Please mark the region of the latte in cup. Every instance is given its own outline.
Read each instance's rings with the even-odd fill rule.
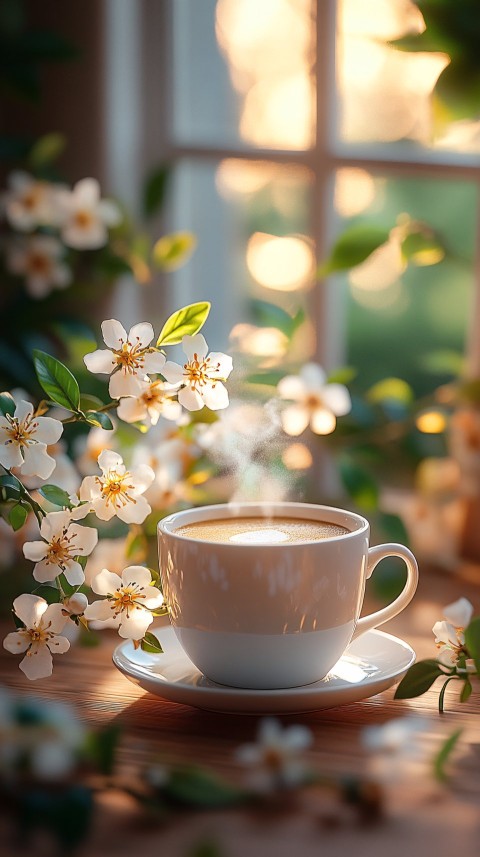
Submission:
[[[175,529],[177,535],[198,540],[220,543],[272,545],[274,544],[312,542],[345,535],[349,530],[345,527],[338,524],[302,518],[280,517],[271,518],[253,516],[234,518],[230,517],[196,522],[184,525]]]

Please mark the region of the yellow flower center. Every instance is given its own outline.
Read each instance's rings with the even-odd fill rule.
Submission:
[[[144,366],[145,353],[151,353],[154,349],[142,347],[138,336],[135,345],[128,340],[124,343],[121,339],[122,345],[121,349],[113,349],[113,353],[118,367],[126,373],[134,374]]]
[[[148,389],[142,394],[141,398],[147,406],[151,406],[155,404],[162,404],[166,398],[165,393],[163,387],[163,383],[160,381],[155,381],[149,385]]]
[[[8,414],[7,413],[6,418],[10,426],[6,429],[6,433],[9,439],[5,443],[7,444],[14,443],[22,447],[36,443],[35,439],[32,436],[38,427],[38,422],[34,421],[32,417],[28,417],[22,422]]]
[[[91,212],[83,209],[76,212],[74,216],[74,220],[75,226],[81,229],[89,229],[93,224],[95,219]]]
[[[59,566],[64,571],[68,562],[78,553],[78,549],[74,543],[75,534],[67,536],[68,529],[66,527],[60,536],[53,538],[49,544],[46,559],[46,564],[53,564]]]
[[[28,256],[26,268],[29,273],[35,275],[47,275],[51,272],[52,264],[49,257],[39,252],[33,252]]]
[[[213,366],[209,357],[201,359],[199,359],[197,353],[194,352],[193,359],[184,364],[184,374],[187,380],[193,390],[197,390],[213,380],[209,373],[218,371],[220,367],[220,362]],[[215,388],[215,382],[211,386]]]
[[[101,477],[96,477],[97,484],[101,486],[101,493],[107,504],[111,504],[116,507],[119,506],[125,507],[130,502],[136,504],[136,500],[129,492],[134,490],[134,486],[128,483],[128,481],[131,475],[128,471],[124,474],[120,474],[114,470],[110,470],[105,475],[103,480]]]
[[[319,395],[311,393],[306,398],[304,402],[305,407],[310,411],[314,411],[323,406],[322,398]]]
[[[144,593],[138,590],[136,584],[132,584],[127,586],[119,588],[108,599],[112,601],[111,606],[115,616],[116,616],[125,611],[128,619],[129,615],[129,610],[136,607],[139,600],[145,599]]]

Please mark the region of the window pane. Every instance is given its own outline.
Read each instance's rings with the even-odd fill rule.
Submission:
[[[413,141],[421,148],[463,153],[480,151],[480,123],[478,119],[478,104],[480,35],[477,20],[472,17],[472,7],[466,10],[464,2],[453,3],[440,14],[440,4],[424,4],[425,19],[416,4],[407,0],[337,0],[337,79],[339,110],[337,133],[341,141],[348,144],[411,142],[402,147],[407,158]],[[402,50],[388,43],[403,39]]]
[[[212,144],[216,146],[242,143],[266,148],[300,150],[311,146],[314,130],[314,94],[312,76],[314,33],[312,0],[176,0],[172,3],[174,18],[174,128],[177,139],[184,143]]]
[[[304,167],[227,159],[219,163],[211,162],[183,161],[176,170],[173,190],[174,228],[192,230],[198,237],[198,246],[191,260],[172,276],[172,305],[180,306],[192,301],[206,299],[213,303],[206,329],[207,335],[211,330],[216,348],[225,347],[232,328],[240,321],[249,322],[249,300],[254,297],[286,308],[296,308],[314,282],[315,258],[313,247],[308,235],[311,185],[311,173]],[[253,347],[278,350],[281,344],[272,338],[253,338]],[[236,331],[248,340],[249,330]]]
[[[336,209],[346,215],[356,215],[347,223],[387,227],[389,238],[361,264],[342,275],[346,295],[348,362],[358,369],[358,379],[364,389],[382,378],[394,376],[403,378],[411,384],[418,395],[425,394],[452,376],[448,368],[460,363],[468,327],[473,285],[473,263],[476,227],[476,189],[471,183],[446,180],[374,178],[360,170],[345,169],[338,173],[336,187]],[[357,200],[357,210],[351,207],[351,199]]]

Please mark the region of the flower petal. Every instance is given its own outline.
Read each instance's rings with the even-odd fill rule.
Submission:
[[[69,560],[65,565],[64,575],[70,585],[74,586],[78,586],[82,584],[85,579],[85,575],[82,567],[79,562],[73,560]]]
[[[69,538],[75,537],[75,548],[77,555],[84,556],[89,555],[96,545],[98,541],[98,532],[96,528],[92,527],[81,526],[76,524],[71,524],[68,531]]]
[[[205,405],[211,410],[216,411],[228,407],[229,403],[229,398],[227,389],[219,380],[213,385],[207,386],[203,391],[203,400]]]
[[[26,652],[31,642],[31,637],[22,630],[17,630],[19,631],[10,632],[3,641],[3,645],[6,650],[14,654]]]
[[[307,409],[301,405],[297,405],[292,405],[284,409],[281,414],[281,419],[283,428],[286,433],[291,436],[298,436],[305,430],[309,423],[309,414]]]
[[[196,391],[187,386],[187,387],[181,389],[178,394],[178,402],[189,411],[196,411],[201,410],[204,406],[204,402],[202,396]]]
[[[161,371],[163,375],[167,381],[173,384],[177,384],[185,381],[184,368],[178,364],[171,361],[167,361],[164,365]]]
[[[140,494],[147,490],[147,489],[153,482],[155,478],[155,471],[148,465],[139,465],[131,475],[129,482],[133,486],[134,490]]]
[[[112,319],[102,321],[101,328],[104,341],[107,346],[115,350],[121,349],[122,344],[126,342],[128,338],[126,330],[118,320]]]
[[[98,208],[100,215],[104,223],[109,227],[113,227],[122,222],[123,218],[120,208],[116,203],[110,200],[101,200],[99,203]]]
[[[120,471],[120,468],[123,468],[122,472],[125,472],[122,456],[112,450],[104,449],[98,457],[98,464],[102,471],[105,472],[111,470]]]
[[[293,725],[284,729],[283,736],[284,744],[288,747],[290,751],[301,751],[309,748],[313,742],[313,736],[311,731],[308,727],[301,725]]]
[[[81,205],[96,206],[100,198],[100,185],[97,179],[89,177],[78,181],[74,186],[72,192],[76,206]]]
[[[14,612],[27,628],[35,628],[48,607],[48,603],[43,598],[30,594],[22,594],[15,599],[13,603]]]
[[[23,553],[26,558],[32,561],[37,562],[45,558],[47,554],[48,549],[48,545],[43,541],[33,541],[24,543],[23,548]]]
[[[9,469],[16,467],[20,467],[23,463],[23,458],[20,447],[18,444],[8,442],[4,443],[0,442],[0,464]]]
[[[295,401],[302,401],[306,395],[306,388],[304,383],[299,376],[290,375],[281,379],[277,386],[277,390],[280,396],[285,399],[289,399]]]
[[[38,476],[42,479],[47,479],[55,469],[56,463],[54,458],[48,455],[46,444],[38,443],[24,449],[24,461],[20,468],[20,472],[25,476]]]
[[[52,581],[61,573],[61,568],[56,564],[44,561],[38,561],[33,570],[33,576],[36,581],[42,583]]]
[[[35,439],[40,442],[48,445],[55,444],[60,438],[63,432],[63,426],[60,421],[49,417],[36,417],[34,422],[38,424],[34,434]]]
[[[60,635],[56,635],[47,641],[47,645],[50,650],[53,654],[57,653],[59,654],[64,653],[69,650],[70,646],[70,641],[65,637]]]
[[[304,382],[307,389],[316,390],[322,389],[326,381],[326,376],[325,372],[321,366],[315,363],[306,363],[300,371],[300,377]]]
[[[152,374],[163,373],[163,369],[165,365],[166,361],[165,355],[158,351],[147,353],[144,358],[144,368],[145,372]]]
[[[116,513],[116,508],[112,503],[108,502],[106,498],[98,497],[92,501],[93,510],[98,518],[103,521],[110,521]]]
[[[147,348],[154,337],[154,331],[150,322],[142,322],[133,326],[130,330],[128,336],[129,342],[133,345],[138,345],[142,348]]]
[[[325,386],[322,392],[322,399],[325,405],[337,416],[342,416],[350,412],[351,408],[351,398],[348,390],[343,384],[332,383]]]
[[[122,581],[119,575],[104,568],[100,573],[93,578],[91,585],[92,590],[99,595],[107,595],[113,593],[122,587]]]
[[[473,613],[473,606],[469,600],[462,596],[460,599],[445,607],[443,613],[446,619],[456,628],[461,628],[465,629],[470,623]]]
[[[155,587],[151,586],[148,587],[146,597],[142,600],[142,604],[146,607],[150,609],[154,609],[160,607],[164,603],[164,599],[163,595],[159,589]]]
[[[129,423],[141,421],[147,417],[147,408],[144,401],[141,399],[133,397],[123,397],[117,409],[117,413],[119,418]]]
[[[70,521],[70,515],[69,511],[50,512],[43,518],[40,530],[41,535],[47,542],[51,542],[53,538],[60,536],[64,529],[68,528]]]
[[[141,588],[149,588],[152,581],[151,573],[149,569],[142,566],[134,565],[126,567],[122,573],[122,582],[123,586],[127,586],[135,584]]]
[[[233,369],[233,362],[231,356],[220,352],[211,352],[209,356],[209,365],[213,367],[214,371],[214,376],[224,379],[228,378]]]
[[[143,637],[147,629],[151,624],[154,618],[148,610],[136,606],[129,610],[128,617],[125,610],[121,615],[121,619],[118,632],[120,636],[124,638],[137,640]]]
[[[135,496],[135,503],[131,502],[124,506],[116,509],[116,513],[118,518],[126,523],[143,523],[146,518],[151,512],[151,508],[150,506],[142,495]]]
[[[189,361],[193,359],[195,354],[201,360],[207,356],[208,352],[208,346],[204,337],[202,334],[199,333],[193,336],[189,335],[182,336],[182,347]]]
[[[112,351],[105,349],[98,349],[84,355],[84,362],[88,370],[93,373],[104,374],[110,374],[116,366],[116,362],[113,357]]]
[[[41,622],[42,627],[47,628],[51,633],[56,634],[62,631],[68,618],[63,615],[63,603],[54,603],[49,605],[42,617]]]
[[[20,663],[19,666],[29,680],[35,680],[48,677],[52,674],[53,668],[53,661],[51,653],[47,646],[44,644],[31,647],[27,654]]]
[[[333,432],[336,426],[336,417],[332,411],[324,407],[320,407],[315,409],[311,415],[310,421],[310,425],[313,432],[319,435],[327,435]]]
[[[113,616],[113,605],[107,600],[98,600],[85,607],[84,616],[88,621],[104,621],[111,620]]]
[[[20,400],[16,406],[14,414],[14,418],[20,422],[24,422],[24,421],[32,416],[34,411],[33,405],[25,400]]]
[[[100,496],[100,489],[96,476],[85,476],[82,482],[79,491],[79,496],[81,501],[87,501],[84,505],[76,508],[79,510],[77,514],[83,516],[84,509],[89,509],[91,504],[87,502]],[[73,515],[75,516],[76,509]]]
[[[138,390],[137,384],[138,376],[134,374],[124,372],[121,370],[112,374],[109,384],[109,393],[112,399],[121,399],[122,397],[135,396]]]

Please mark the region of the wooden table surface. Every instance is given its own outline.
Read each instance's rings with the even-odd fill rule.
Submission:
[[[200,843],[214,840],[222,857],[291,857],[301,850],[303,857],[321,854],[344,857],[348,849],[355,849],[355,857],[375,853],[391,856],[428,854],[467,857],[478,854],[480,839],[480,693],[477,685],[468,703],[458,703],[458,690],[447,690],[447,713],[440,719],[437,710],[438,688],[411,702],[393,701],[393,688],[370,699],[336,709],[281,718],[283,723],[306,723],[314,733],[314,744],[308,760],[324,773],[358,773],[365,770],[366,756],[359,735],[366,724],[383,724],[392,718],[414,713],[423,718],[432,734],[440,724],[448,732],[464,726],[462,740],[466,757],[450,787],[441,789],[428,780],[414,778],[406,785],[392,786],[384,820],[374,828],[360,829],[349,824],[329,831],[322,827],[316,815],[301,805],[296,811],[269,818],[239,810],[224,812],[189,812],[160,827],[146,820],[128,798],[111,795],[101,796],[91,836],[78,854],[93,857],[120,857],[137,854],[146,857],[190,857]],[[128,777],[148,758],[157,757],[204,765],[238,783],[242,774],[233,757],[235,746],[253,740],[258,724],[258,717],[214,714],[160,700],[131,684],[111,665],[111,651],[118,639],[108,632],[97,649],[74,647],[68,654],[56,658],[53,677],[30,684],[18,669],[18,659],[1,649],[0,672],[2,682],[20,692],[72,703],[83,721],[92,727],[117,721],[124,729],[119,756],[120,773]],[[436,656],[430,627],[442,615],[442,607],[464,594],[469,597],[480,614],[480,571],[478,583],[453,576],[423,572],[417,596],[406,612],[389,623],[385,629],[411,643],[419,658]],[[10,857],[11,851],[0,834],[0,855]],[[35,857],[44,853],[35,849]]]

